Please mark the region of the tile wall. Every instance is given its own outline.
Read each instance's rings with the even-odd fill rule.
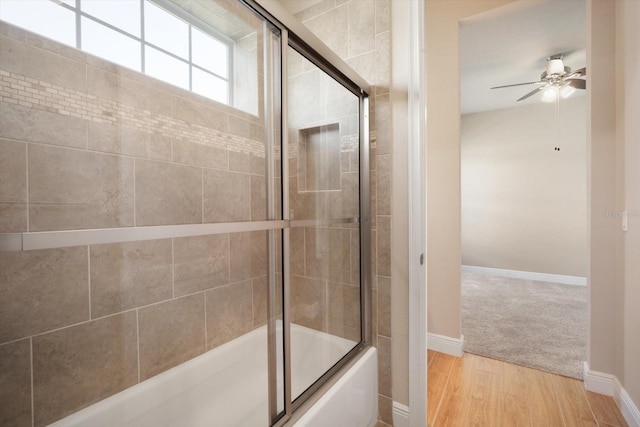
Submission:
[[[0,233],[260,220],[266,219],[266,188],[263,119],[208,100],[2,23],[0,27]],[[0,253],[0,425],[43,426],[179,364],[266,323],[267,264],[266,232],[254,232],[8,253]],[[343,227],[305,227],[292,230],[292,312],[294,323],[356,340],[359,335],[359,241],[357,228]],[[297,166],[290,168],[292,217],[299,219],[357,217],[358,165],[355,111],[340,111],[340,98],[328,100],[340,128],[340,190],[329,193],[297,190]],[[318,122],[300,117],[291,133],[292,146],[290,164],[296,163],[298,130]],[[256,64],[262,64],[260,37],[247,37],[237,43],[255,51]],[[369,68],[357,70],[372,82],[374,51],[356,54],[365,58]],[[295,77],[306,78],[304,68]]]
[[[290,217],[295,220],[353,218],[359,216],[359,145],[358,98],[296,52],[290,49],[288,57],[289,164]],[[291,268],[291,298],[292,322],[356,341],[360,341],[360,279],[359,228],[355,225],[291,228],[292,263]]]
[[[391,152],[392,145],[389,94],[391,53],[390,48],[390,0],[323,0],[296,15],[309,29],[342,58],[372,86],[370,123],[371,135],[370,177],[371,193],[373,279],[373,318],[374,340],[379,352],[379,420],[387,424],[392,425],[391,360],[391,271],[390,228],[392,211],[391,206]],[[314,200],[322,206],[323,200]],[[344,184],[345,173],[341,176]],[[343,158],[343,166],[347,160]]]
[[[260,220],[266,219],[264,128],[262,118],[232,109],[2,23],[0,27],[0,229],[1,233]],[[253,232],[17,252],[0,252],[0,426],[40,426],[48,424],[248,332],[266,323],[267,232]]]

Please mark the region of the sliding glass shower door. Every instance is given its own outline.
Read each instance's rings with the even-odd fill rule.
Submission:
[[[287,59],[289,164],[289,211],[291,228],[290,297],[291,322],[292,396],[294,400],[361,341],[360,233],[360,143],[359,98],[292,47],[288,47]]]
[[[0,368],[9,375],[1,377],[0,418],[10,424],[84,426],[107,425],[132,426],[279,426],[353,356],[369,344],[370,315],[368,179],[368,86],[289,16],[276,16],[252,0],[60,0],[0,0],[0,295]]]

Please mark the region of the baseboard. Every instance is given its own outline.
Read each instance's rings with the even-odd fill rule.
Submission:
[[[587,362],[584,362],[583,371],[583,376],[585,387],[588,391],[608,396],[614,396],[615,384],[615,377],[612,375],[590,370]]]
[[[613,397],[626,421],[630,427],[640,427],[640,411],[627,392],[621,384],[616,376],[596,371],[590,370],[587,362],[584,362],[584,380],[585,388],[589,391]]]
[[[640,411],[627,392],[622,386],[617,378],[615,378],[614,385],[614,398],[620,409],[622,414],[630,427],[640,427]]]
[[[392,406],[393,423],[394,427],[409,427],[409,407],[405,405],[395,401],[393,401]]]
[[[464,337],[463,335],[458,339],[453,338],[446,336],[431,333],[427,333],[427,347],[428,349],[462,358],[464,350]]]
[[[472,273],[496,276],[508,277],[522,279],[557,283],[580,286],[586,286],[587,282],[586,277],[550,274],[524,271],[511,270],[476,266],[462,265],[461,268],[461,272],[468,273]]]

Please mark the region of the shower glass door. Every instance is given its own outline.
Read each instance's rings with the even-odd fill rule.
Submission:
[[[238,0],[72,0],[0,0],[0,319],[0,424],[16,425],[131,426],[270,426],[284,410],[284,372],[282,310],[282,221],[280,101],[281,30]]]
[[[0,296],[0,366],[7,375],[1,377],[0,419],[15,425],[158,427],[221,425],[239,427],[279,426],[370,341],[370,233],[368,201],[368,85],[291,16],[269,11],[253,0],[0,0]]]
[[[361,341],[360,232],[360,98],[296,50],[289,45],[287,54],[289,178],[290,266],[291,359],[292,400],[297,398]]]

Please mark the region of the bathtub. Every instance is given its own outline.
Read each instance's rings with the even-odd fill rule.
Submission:
[[[265,325],[228,343],[90,406],[52,424],[56,427],[257,427],[268,426],[267,369],[267,330]],[[377,353],[372,347],[294,425],[304,427],[343,425],[369,427],[374,425],[377,417]],[[292,324],[291,328],[292,378],[292,396],[297,396],[355,345],[353,341]],[[278,409],[283,405],[283,380],[278,372]]]

